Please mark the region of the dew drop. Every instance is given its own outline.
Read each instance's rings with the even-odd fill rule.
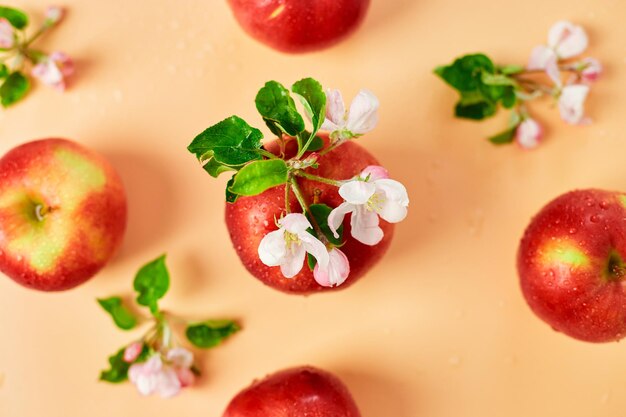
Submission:
[[[606,201],[602,201],[599,205],[601,209],[607,210],[609,206],[608,202]]]
[[[575,228],[570,228],[569,230],[569,234],[575,234],[577,233],[577,229]]]
[[[593,215],[590,217],[590,221],[593,223],[598,223],[600,219],[599,218],[597,215]]]

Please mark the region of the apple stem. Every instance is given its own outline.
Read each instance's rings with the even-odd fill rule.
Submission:
[[[42,222],[45,218],[45,216],[48,211],[42,204],[37,204],[35,207],[35,215],[38,221]]]
[[[295,175],[311,180],[339,187],[343,186],[343,181],[334,180],[306,173],[305,171],[297,170],[296,172],[295,170]]]
[[[313,228],[318,236],[319,240],[326,244],[327,242],[325,236],[317,223],[315,218],[301,191],[295,179],[291,179],[291,187],[295,196],[302,208],[309,216],[310,223],[312,224]]]

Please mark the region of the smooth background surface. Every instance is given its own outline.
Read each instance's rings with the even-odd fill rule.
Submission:
[[[130,223],[124,247],[110,266],[86,285],[63,294],[40,294],[0,278],[0,417],[219,416],[231,397],[255,378],[292,365],[313,364],[334,372],[347,382],[365,417],[542,416],[609,417],[626,416],[626,346],[620,344],[591,345],[558,334],[534,317],[521,297],[515,269],[516,245],[531,215],[554,196],[579,186],[626,190],[624,119],[626,112],[626,3],[620,0],[548,1],[374,0],[365,24],[353,38],[329,51],[303,56],[281,55],[254,42],[238,27],[223,0],[105,1],[67,0],[68,19],[39,45],[45,49],[63,49],[78,60],[78,73],[66,95],[38,86],[24,103],[0,114],[0,152],[31,139],[56,135],[76,139],[108,156],[124,178],[130,199]],[[211,180],[184,149],[193,137],[206,127],[236,112],[255,126],[263,126],[254,109],[253,97],[266,80],[275,79],[288,85],[305,76],[315,76],[327,87],[340,88],[348,100],[363,86],[375,91],[382,102],[379,127],[361,140],[408,187],[412,201],[408,219],[400,226],[388,256],[365,279],[346,291],[306,298],[284,295],[261,285],[247,274],[231,248],[222,218],[224,178]],[[549,25],[563,17],[584,25],[591,38],[589,53],[606,64],[606,73],[591,92],[588,108],[594,124],[587,127],[565,126],[550,103],[539,103],[540,119],[548,128],[546,144],[534,152],[490,146],[483,138],[503,127],[506,117],[482,124],[454,120],[450,115],[457,95],[431,74],[433,68],[465,52],[486,51],[501,63],[525,63],[533,45],[545,42]],[[237,317],[246,328],[222,347],[202,354],[203,383],[172,400],[139,397],[132,385],[112,386],[96,381],[108,355],[140,334],[119,332],[94,301],[96,297],[131,293],[131,280],[138,266],[167,250],[174,282],[162,306],[187,317]],[[41,17],[46,1],[9,2]]]

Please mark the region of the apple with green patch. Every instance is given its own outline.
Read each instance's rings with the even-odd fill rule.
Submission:
[[[621,340],[626,333],[626,194],[593,189],[569,192],[557,198],[544,207],[533,219],[522,238],[518,254],[518,267],[523,293],[531,309],[554,329],[577,339],[592,342],[606,342]]]
[[[126,227],[127,207],[126,198],[122,182],[113,168],[103,157],[76,143],[63,139],[44,139],[27,143],[10,150],[0,161],[0,271],[24,286],[43,291],[57,291],[70,289],[86,281],[98,272],[110,259],[120,245]]]

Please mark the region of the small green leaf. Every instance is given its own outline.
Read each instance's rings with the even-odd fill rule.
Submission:
[[[8,107],[14,104],[23,98],[29,90],[30,84],[29,80],[20,72],[12,72],[0,87],[0,100],[3,107]]]
[[[2,79],[6,78],[9,74],[9,70],[7,66],[3,63],[0,63],[0,79]]]
[[[29,20],[27,15],[22,11],[13,8],[0,6],[0,18],[4,18],[9,21],[10,24],[17,29],[24,29],[28,24]]]
[[[108,361],[110,365],[110,369],[101,371],[100,380],[112,383],[118,383],[122,382],[126,380],[128,376],[128,371],[130,364],[124,361],[123,357],[124,357],[125,348],[122,348],[115,354],[109,357]]]
[[[212,348],[222,343],[227,338],[240,330],[240,326],[236,322],[229,320],[210,320],[200,323],[196,323],[188,326],[186,330],[186,338],[195,346],[201,348]]]
[[[226,194],[226,201],[231,204],[236,202],[236,201],[239,197],[239,195],[233,193],[228,189],[233,185],[235,178],[235,173],[227,183],[225,194]]]
[[[243,120],[236,116],[232,116],[210,127],[197,136],[188,147],[189,152],[193,153],[202,162],[209,161],[212,157],[218,163],[234,167],[241,166],[246,163],[253,160],[262,159],[257,149],[260,149],[263,136],[259,130],[250,126]]]
[[[490,137],[488,139],[492,144],[498,145],[507,144],[513,142],[517,126],[513,126],[498,134]]]
[[[466,55],[455,60],[451,65],[441,66],[435,69],[435,73],[451,86],[455,89],[461,92],[468,91],[474,91],[482,84],[481,79],[483,72],[494,73],[495,68],[493,63],[488,57],[483,54],[474,54],[470,55]]]
[[[479,120],[492,116],[496,111],[496,104],[487,98],[481,93],[477,91],[472,92],[465,92],[461,93],[461,98],[455,108],[455,115],[458,117]]]
[[[129,330],[135,327],[137,323],[137,320],[131,312],[124,306],[120,297],[109,297],[111,298],[97,300],[101,307],[110,314],[116,325],[123,330]]]
[[[306,150],[308,152],[313,152],[321,150],[324,146],[324,142],[322,138],[319,136],[315,136],[309,144],[309,145]]]
[[[329,242],[336,246],[340,246],[344,240],[342,239],[343,233],[343,225],[341,225],[337,231],[340,237],[335,238],[333,234],[328,225],[328,217],[332,210],[332,208],[325,204],[313,204],[309,206],[310,211],[325,237],[327,238]],[[312,222],[310,213],[306,213],[308,220]],[[314,233],[312,229],[309,231]]]
[[[486,72],[482,72],[481,80],[485,85],[500,86],[516,86],[517,82],[513,79],[505,75],[501,74],[491,74]]]
[[[295,103],[288,90],[278,82],[274,81],[268,81],[265,85],[258,93],[255,100],[257,109],[275,135],[279,128],[288,135],[294,137],[303,131],[305,127],[303,118],[298,112],[296,108]]]
[[[155,314],[158,312],[158,300],[162,298],[167,292],[169,288],[170,277],[165,262],[166,254],[146,264],[138,272],[134,280],[134,288],[138,293],[137,302],[141,305],[149,307],[152,313]]]
[[[310,270],[313,271],[317,262],[317,259],[309,253],[307,253],[307,264]]]
[[[255,161],[245,166],[235,175],[233,184],[228,188],[230,192],[240,195],[247,196],[257,195],[270,188],[286,183],[288,179],[288,168],[286,162],[281,159],[268,159],[270,160]]]
[[[499,70],[502,74],[507,75],[511,75],[520,73],[524,71],[525,67],[524,67],[520,65],[506,65],[508,66],[503,66],[499,68]]]
[[[226,165],[220,163],[213,158],[210,158],[206,164],[204,164],[203,169],[213,177],[217,178],[221,173],[229,171],[236,171],[238,168]]]
[[[313,126],[313,130],[312,134],[315,134],[321,127],[325,120],[326,104],[326,96],[320,83],[312,78],[305,78],[295,83],[292,87],[292,91],[296,93],[306,110],[311,116]]]
[[[516,105],[517,101],[517,97],[515,89],[512,87],[506,87],[505,90],[501,100],[503,106],[508,109],[512,108]]]

